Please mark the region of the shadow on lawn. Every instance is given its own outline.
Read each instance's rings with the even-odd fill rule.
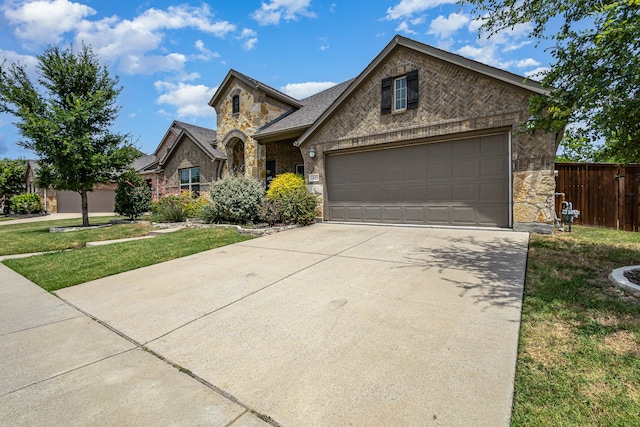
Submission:
[[[501,308],[519,307],[522,300],[523,287],[525,275],[527,254],[527,246],[520,241],[502,238],[493,240],[479,239],[473,235],[469,237],[448,239],[448,244],[437,248],[420,248],[406,258],[410,265],[402,268],[420,268],[424,271],[432,269],[436,269],[449,282],[459,288],[459,297],[474,298],[476,304],[481,305],[484,310],[491,306]]]

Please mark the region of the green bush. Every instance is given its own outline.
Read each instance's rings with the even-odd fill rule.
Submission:
[[[34,193],[27,193],[14,196],[11,199],[11,211],[17,214],[25,214],[38,213],[42,211],[42,199],[38,194]]]
[[[277,202],[278,210],[278,214],[282,222],[289,224],[308,225],[314,222],[317,201],[316,197],[308,192],[306,188],[299,189],[283,194]]]
[[[148,184],[138,173],[133,170],[129,170],[122,174],[118,180],[117,187],[115,193],[115,212],[121,215],[126,216],[133,220],[151,209],[151,203],[152,197],[151,190]]]
[[[243,176],[229,176],[215,182],[212,186],[210,193],[211,197],[211,204],[205,210],[202,217],[209,222],[227,222],[237,224],[245,224],[251,222],[255,222],[259,219],[261,206],[264,199],[265,193],[261,183],[254,179]]]
[[[277,201],[284,195],[292,192],[298,189],[306,189],[305,181],[302,175],[292,173],[291,171],[287,173],[284,173],[277,176],[272,180],[267,193],[267,199],[273,201]]]
[[[193,193],[189,191],[183,191],[180,195],[174,194],[167,195],[163,197],[158,201],[152,203],[151,209],[153,214],[151,220],[159,222],[184,222],[188,218],[198,218],[203,217],[203,210],[209,203],[207,196],[201,196],[194,198]]]

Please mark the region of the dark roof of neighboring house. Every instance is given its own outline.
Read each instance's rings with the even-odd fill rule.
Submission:
[[[226,154],[216,148],[216,131],[211,129],[206,128],[178,121],[172,123],[181,128],[181,132],[172,147],[167,152],[164,158],[160,160],[160,166],[162,166],[171,155],[177,145],[181,142],[183,135],[187,136],[197,145],[213,160],[217,159],[226,160],[227,158]]]
[[[291,110],[264,126],[252,136],[257,139],[297,129],[303,130],[312,125],[322,114],[346,89],[355,79],[351,79],[311,96],[300,101],[301,107],[298,109]]]
[[[27,162],[27,166],[28,170],[30,168],[34,173],[38,171],[41,168],[36,160],[28,160]]]

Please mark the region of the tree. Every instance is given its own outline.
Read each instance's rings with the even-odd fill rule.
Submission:
[[[147,183],[136,171],[129,169],[122,174],[118,180],[117,188],[115,194],[115,212],[121,215],[127,216],[132,220],[151,209],[152,194],[151,189]]]
[[[122,88],[118,86],[118,77],[112,78],[105,67],[100,65],[98,60],[89,47],[83,45],[81,50],[74,52],[72,47],[62,50],[56,46],[47,48],[38,58],[38,87],[30,80],[23,65],[3,63],[0,67],[0,112],[10,113],[19,119],[16,125],[21,136],[25,138],[17,144],[35,152],[40,168],[37,179],[42,187],[50,186],[59,190],[75,191],[81,194],[83,225],[89,226],[87,193],[93,190],[95,184],[112,182],[115,178],[135,157],[136,152],[127,135],[114,134],[109,130],[120,108],[115,101]]]
[[[9,201],[12,196],[22,193],[25,189],[25,184],[26,162],[22,159],[13,160],[11,159],[5,158],[0,160],[0,212],[6,212],[9,207]]]
[[[559,131],[565,124],[581,122],[587,125],[588,130],[583,136],[590,142],[605,138],[607,155],[624,162],[640,162],[640,51],[640,0],[624,0],[614,1],[592,0],[581,1],[565,0],[461,0],[461,4],[472,4],[478,19],[484,20],[481,30],[493,34],[520,24],[530,23],[532,30],[530,36],[539,39],[550,39],[555,43],[550,52],[555,60],[550,71],[542,78],[542,84],[553,90],[549,96],[533,97],[530,106],[531,112],[538,118],[537,127],[549,131]],[[558,33],[549,33],[549,22],[560,22]]]

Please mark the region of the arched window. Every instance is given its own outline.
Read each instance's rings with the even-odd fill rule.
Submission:
[[[240,106],[239,95],[233,95],[232,100],[232,114],[236,114],[239,113]]]

